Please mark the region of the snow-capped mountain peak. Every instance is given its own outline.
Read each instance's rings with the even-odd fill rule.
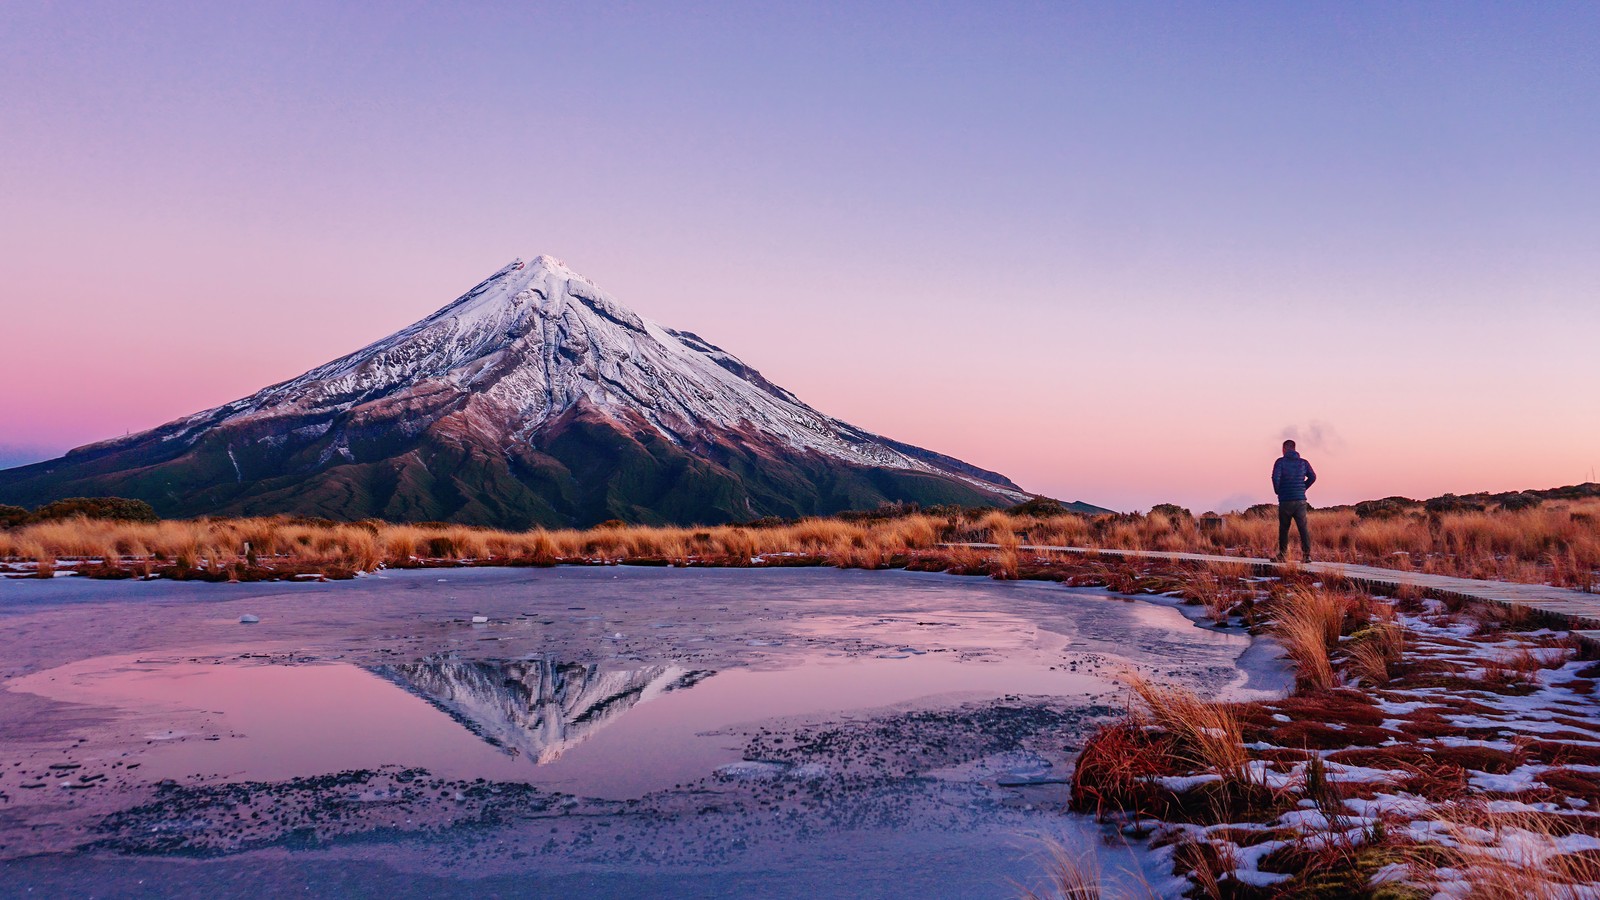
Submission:
[[[937,467],[894,449],[870,434],[817,412],[724,350],[690,332],[673,330],[645,319],[552,256],[539,255],[530,262],[513,261],[428,318],[363,349],[240,402],[225,420],[339,411],[424,386],[431,391],[444,386],[471,394],[501,423],[505,440],[524,440],[542,425],[583,403],[621,422],[626,414],[638,415],[675,444],[691,443],[707,428],[757,431],[778,438],[795,451],[811,451],[859,464],[938,472]]]
[[[552,256],[510,262],[433,314],[370,345],[235,402],[145,432],[73,451],[65,461],[125,453],[160,461],[213,452],[226,458],[225,466],[204,477],[230,480],[246,495],[270,480],[274,499],[295,493],[283,478],[348,480],[352,467],[376,466],[373,483],[339,488],[347,494],[318,498],[320,509],[395,516],[422,515],[387,502],[371,513],[374,494],[420,492],[431,510],[440,487],[436,467],[402,449],[420,441],[494,470],[519,497],[529,482],[553,479],[583,493],[591,480],[625,477],[574,453],[623,454],[682,489],[701,482],[733,485],[786,473],[756,496],[736,487],[731,494],[674,500],[691,509],[708,503],[717,516],[736,519],[764,512],[806,512],[899,499],[1016,501],[1027,496],[1001,475],[876,435],[819,412],[710,340],[648,320]],[[656,514],[652,502],[636,507],[611,493],[581,502],[648,519]],[[447,492],[463,510],[504,498],[473,498],[474,484],[451,482]],[[187,510],[176,488],[160,493],[140,479],[138,488]],[[494,522],[525,520],[508,508],[491,516]],[[416,483],[395,482],[397,467]],[[536,511],[527,520],[544,521],[554,515]],[[602,435],[607,429],[627,443],[617,444]]]

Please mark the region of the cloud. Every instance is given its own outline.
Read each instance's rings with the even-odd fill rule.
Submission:
[[[1235,493],[1221,499],[1214,504],[1213,509],[1219,512],[1233,512],[1242,511],[1251,506],[1265,502],[1270,502],[1272,498],[1270,488],[1260,493],[1255,494],[1247,493]]]
[[[1296,440],[1297,449],[1319,451],[1334,455],[1341,453],[1345,447],[1345,442],[1334,427],[1329,423],[1318,420],[1312,420],[1303,424],[1291,424],[1282,429],[1281,440]]]

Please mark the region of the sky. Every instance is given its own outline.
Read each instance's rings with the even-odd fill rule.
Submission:
[[[1283,437],[1295,436],[1321,476],[1312,503],[1556,486],[1597,479],[1600,457],[1600,20],[1600,4],[1345,3],[343,4],[17,3],[0,4],[0,465],[19,463],[219,405],[354,350],[430,313],[512,259],[554,254],[648,318],[704,335],[829,415],[1005,473],[1030,491],[1130,510],[1161,502],[1222,511],[1272,499],[1267,474]]]

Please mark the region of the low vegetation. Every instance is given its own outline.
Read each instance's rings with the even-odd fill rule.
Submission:
[[[144,501],[115,497],[80,497],[60,500],[42,505],[32,510],[17,506],[0,504],[0,528],[20,526],[33,523],[78,518],[146,522],[159,521],[159,517],[151,506]]]
[[[314,574],[339,578],[384,567],[476,565],[651,564],[738,566],[808,564],[875,569],[906,564],[909,552],[934,547],[947,521],[919,514],[873,520],[814,519],[764,527],[664,528],[617,525],[585,530],[508,532],[446,524],[343,523],[292,517],[142,521],[77,518],[38,522],[0,531],[0,559],[56,568],[69,559],[81,573],[105,578],[131,575],[246,580]]]
[[[0,506],[0,559],[55,567],[70,559],[83,575],[158,574],[170,577],[265,578],[312,574],[335,578],[384,566],[593,563],[728,565],[810,564],[870,568],[909,564],[911,557],[947,542],[994,543],[993,550],[946,549],[953,570],[983,569],[999,578],[1018,578],[1023,546],[1044,545],[1121,550],[1178,551],[1261,557],[1275,552],[1277,524],[1270,508],[1199,517],[1168,503],[1145,514],[1080,515],[1039,499],[1008,511],[900,506],[824,519],[778,520],[702,528],[634,526],[615,521],[586,530],[502,531],[441,523],[395,524],[373,520],[352,523],[288,516],[239,519],[158,520],[146,504],[114,498],[77,498],[30,510]],[[1549,584],[1585,590],[1600,588],[1600,486],[1587,485],[1551,492],[1526,492],[1482,500],[1447,496],[1422,503],[1396,498],[1311,513],[1319,559],[1479,578]],[[1206,605],[1229,606],[1241,567],[1187,586]]]
[[[1125,720],[1107,725],[1084,747],[1074,776],[1073,805],[1169,857],[1194,897],[1261,898],[1587,897],[1600,895],[1600,725],[1593,702],[1600,666],[1575,637],[1518,614],[1412,596],[1375,597],[1337,579],[1316,580],[1293,569],[1280,576],[1248,576],[1232,586],[1244,595],[1227,618],[1276,634],[1289,651],[1298,678],[1295,693],[1279,700],[1225,704],[1132,678],[1136,703]],[[1175,577],[1216,579],[1218,573],[1187,569]]]
[[[1448,496],[1421,503],[1400,498],[1312,511],[1309,515],[1316,559],[1482,579],[1548,584],[1591,591],[1600,587],[1600,484],[1552,491],[1499,495],[1503,500],[1469,500]],[[1165,503],[1144,515],[1110,515],[1066,521],[1053,519],[1026,525],[1029,540],[1108,549],[1203,553],[1268,558],[1277,552],[1276,508],[1267,504],[1233,514],[1190,516],[1186,510]]]

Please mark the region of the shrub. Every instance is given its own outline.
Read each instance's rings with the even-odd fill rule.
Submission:
[[[1499,504],[1501,510],[1512,512],[1538,508],[1544,502],[1543,498],[1531,492],[1515,492],[1513,493],[1497,495],[1494,498]]]
[[[0,504],[0,528],[11,527],[21,525],[27,520],[29,513],[25,507]]]
[[[1425,501],[1424,507],[1429,513],[1438,514],[1469,512],[1480,512],[1485,510],[1486,504],[1476,500],[1452,494],[1445,494]]]
[[[1077,514],[1060,501],[1042,496],[1035,496],[1029,500],[1011,507],[1008,511],[1012,516],[1022,516],[1042,519]]]
[[[1393,496],[1381,499],[1357,502],[1354,506],[1354,510],[1357,516],[1362,519],[1381,519],[1394,518],[1420,506],[1420,502],[1401,496]]]
[[[849,522],[868,522],[892,520],[915,515],[921,511],[920,505],[913,502],[883,502],[877,508],[869,510],[849,510],[838,513],[835,518]]]
[[[161,519],[146,501],[115,497],[77,497],[55,501],[36,508],[28,517],[28,522],[40,522],[67,519],[79,516],[90,519],[101,519],[138,522],[156,522]]]

